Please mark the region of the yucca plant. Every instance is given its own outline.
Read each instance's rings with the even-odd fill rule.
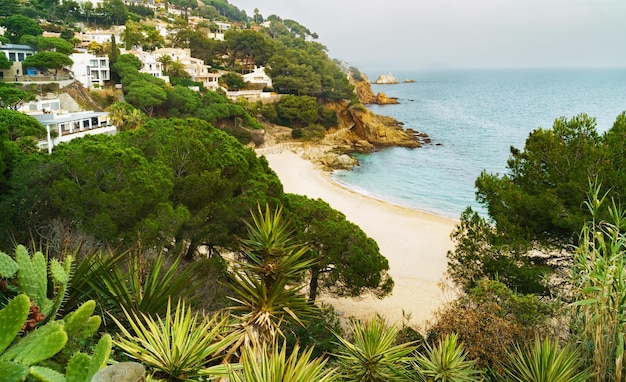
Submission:
[[[626,225],[626,211],[617,207],[614,201],[607,209],[603,206],[606,202],[606,195],[600,197],[600,187],[591,185],[588,200],[586,204],[593,219],[582,229],[574,261],[573,280],[577,293],[575,302],[574,331],[578,333],[588,364],[592,365],[596,382],[611,381],[622,382],[626,376],[625,342],[626,328],[626,236],[622,230]],[[608,215],[608,219],[602,219],[603,215]]]
[[[478,381],[482,380],[482,371],[477,369],[475,360],[466,360],[466,353],[463,344],[458,342],[458,336],[454,333],[446,336],[442,339],[434,346],[427,345],[424,353],[417,356],[414,366],[418,372],[426,381],[455,382],[463,382]]]
[[[71,308],[85,299],[91,298],[99,301],[101,309],[121,321],[125,320],[124,310],[138,314],[164,314],[168,308],[169,300],[182,297],[189,302],[194,291],[200,284],[193,279],[200,263],[193,264],[183,270],[181,266],[181,257],[176,258],[170,266],[165,266],[165,254],[160,254],[152,260],[147,260],[144,254],[126,251],[121,253],[108,255],[96,254],[81,261],[76,268],[67,306]]]
[[[252,213],[252,222],[246,222],[248,230],[247,239],[241,239],[242,250],[247,259],[233,262],[231,280],[228,286],[236,295],[231,298],[236,304],[229,309],[235,313],[239,321],[235,330],[241,334],[235,348],[243,346],[258,347],[262,342],[275,343],[278,337],[282,336],[281,324],[286,321],[303,325],[302,319],[313,314],[318,309],[300,292],[303,287],[302,280],[306,271],[312,264],[312,260],[306,258],[308,247],[293,242],[290,224],[282,218],[282,208],[277,208],[273,212],[267,206],[264,213],[259,206],[257,214]]]
[[[413,359],[411,355],[415,350],[414,344],[410,342],[398,345],[394,345],[399,330],[394,326],[388,327],[381,318],[374,318],[365,322],[353,320],[349,325],[353,338],[353,342],[338,336],[339,348],[336,355],[342,376],[348,380],[367,382],[382,382],[405,381],[413,380],[414,377],[410,366]]]
[[[148,315],[125,312],[130,328],[126,328],[121,322],[114,318],[121,332],[114,343],[130,356],[150,368],[160,373],[169,380],[188,381],[197,379],[201,373],[208,374],[224,354],[225,350],[230,347],[237,338],[237,333],[228,333],[228,318],[215,315],[210,317],[201,317],[179,300],[175,309],[171,310],[171,303],[168,303],[166,315],[154,317]]]
[[[506,375],[507,381],[524,382],[584,382],[590,380],[593,375],[590,369],[583,369],[583,362],[575,348],[569,344],[559,349],[558,342],[547,339],[542,340],[536,339],[532,345],[526,349],[518,347],[509,355],[509,363],[504,368]]]
[[[239,368],[230,367],[228,377],[231,382],[332,382],[339,379],[335,369],[325,369],[327,359],[319,358],[311,360],[312,347],[301,352],[297,344],[288,357],[285,344],[279,351],[277,346],[273,346],[271,351],[263,344],[261,349],[246,348],[243,352]]]

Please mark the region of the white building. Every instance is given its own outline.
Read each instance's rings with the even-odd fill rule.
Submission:
[[[142,63],[142,68],[138,71],[143,73],[147,73],[155,77],[163,80],[167,83],[170,83],[169,76],[163,74],[163,64],[157,60],[162,55],[157,55],[156,52],[148,52],[141,50],[134,50],[128,51],[121,49],[121,54],[131,54],[137,57]]]
[[[245,82],[249,83],[253,85],[264,86],[262,87],[272,88],[273,85],[272,80],[265,72],[265,67],[255,67],[254,71],[250,73],[245,74],[242,76]]]
[[[93,30],[87,30],[83,31],[82,35],[81,40],[94,41],[100,44],[110,43],[113,35],[115,36],[116,42],[120,45],[122,45],[121,38],[121,33],[125,28],[125,26],[114,26],[107,30],[101,30],[97,29],[92,31]]]
[[[107,112],[82,111],[74,113],[63,113],[51,112],[35,115],[31,115],[36,119],[46,128],[47,134],[46,139],[38,142],[38,147],[42,150],[47,150],[49,154],[58,144],[88,135],[101,134],[107,134],[111,135],[116,134],[117,128],[110,123]]]
[[[92,89],[96,87],[103,87],[105,82],[111,80],[110,71],[109,58],[106,56],[100,56],[100,57],[90,53],[74,53],[69,56],[74,62],[70,70],[72,71],[75,79],[88,89]]]
[[[0,80],[9,81],[13,80],[15,81],[22,80],[25,73],[22,72],[22,63],[25,58],[36,53],[37,50],[27,45],[13,44],[4,44],[0,43],[0,53],[5,55],[12,64],[11,68],[7,69],[0,69]]]
[[[190,76],[193,81],[202,82],[205,88],[211,90],[215,90],[219,87],[218,80],[222,73],[215,73],[211,71],[211,66],[205,64],[203,60],[191,57],[191,51],[187,48],[183,49],[179,48],[162,48],[154,51],[154,55],[158,58],[165,55],[171,57],[172,61],[179,61],[184,65],[184,69]]]
[[[61,103],[59,98],[47,99],[42,99],[38,97],[38,99],[24,104],[16,110],[29,115],[35,114],[39,114],[53,112],[59,112],[61,109]]]

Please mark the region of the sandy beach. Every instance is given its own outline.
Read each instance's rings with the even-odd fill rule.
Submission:
[[[449,237],[457,221],[435,215],[401,207],[362,195],[343,187],[331,179],[330,174],[314,167],[311,162],[301,158],[299,154],[289,150],[284,151],[264,154],[273,170],[277,173],[284,187],[285,192],[305,195],[311,198],[321,198],[333,207],[346,215],[347,219],[360,226],[368,236],[376,240],[383,255],[388,259],[390,266],[390,274],[395,282],[393,294],[381,300],[369,295],[359,299],[337,299],[323,296],[320,300],[331,303],[345,317],[366,318],[379,313],[391,323],[401,323],[404,312],[411,315],[410,325],[421,330],[439,305],[453,299],[453,292],[443,291],[440,286],[446,267],[446,252],[454,247]]]

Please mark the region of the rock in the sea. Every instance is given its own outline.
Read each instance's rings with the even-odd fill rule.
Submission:
[[[402,82],[405,83],[416,83],[416,80],[410,79],[406,79]]]
[[[374,82],[376,84],[398,84],[399,82],[397,78],[390,73],[388,74],[383,74],[378,77]]]
[[[393,98],[387,97],[382,91],[375,95],[371,88],[371,84],[369,80],[365,74],[361,74],[361,76],[358,80],[351,75],[348,77],[350,83],[354,85],[356,93],[358,97],[360,102],[364,104],[395,104],[399,103],[397,98]]]
[[[375,99],[375,103],[380,105],[393,104],[397,104],[399,103],[397,98],[393,97],[387,97],[385,93],[381,92],[380,92],[376,95]]]

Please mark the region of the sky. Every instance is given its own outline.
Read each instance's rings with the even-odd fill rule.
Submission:
[[[341,60],[366,72],[442,68],[503,68],[544,67],[555,68],[578,67],[626,67],[626,0],[389,0],[383,1],[361,0],[231,0],[229,2],[253,16],[255,7],[263,17],[274,14],[282,18],[295,20],[320,36],[317,41],[327,47],[329,56]]]

